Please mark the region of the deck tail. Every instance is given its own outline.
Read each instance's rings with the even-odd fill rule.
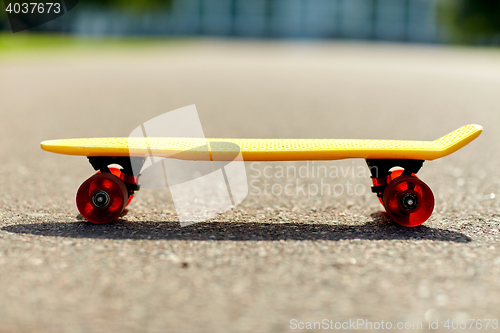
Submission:
[[[440,148],[445,152],[445,156],[450,154],[460,149],[468,144],[478,137],[481,133],[483,128],[479,125],[473,124],[463,126],[452,132],[434,141],[434,144]]]

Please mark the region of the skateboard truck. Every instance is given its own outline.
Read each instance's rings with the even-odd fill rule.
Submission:
[[[145,161],[145,157],[114,157],[99,156],[95,157],[88,157],[89,162],[95,170],[101,172],[105,172],[115,174],[110,170],[115,168],[109,168],[109,165],[114,164],[121,166],[121,169],[117,169],[120,173],[120,175],[116,175],[124,182],[129,192],[137,191],[140,189],[140,185],[138,181],[139,176],[134,176],[134,170],[141,170],[142,167]]]
[[[370,171],[373,184],[372,188],[372,192],[378,194],[376,195],[380,197],[390,179],[388,182],[388,177],[393,173],[389,170],[395,167],[399,167],[403,168],[402,175],[416,175],[423,165],[424,161],[422,160],[415,160],[393,159],[367,159],[366,162]]]

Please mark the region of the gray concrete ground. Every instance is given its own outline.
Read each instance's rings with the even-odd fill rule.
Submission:
[[[421,322],[424,328],[406,331],[428,331],[428,323],[438,321],[442,330],[446,320],[482,319],[482,331],[493,331],[493,321],[486,330],[486,319],[500,319],[500,232],[499,118],[500,52],[496,50],[379,44],[197,41],[132,48],[59,52],[5,57],[0,60],[1,163],[0,226],[0,332],[277,332],[296,331],[290,323],[330,320],[334,323],[360,319],[391,324]],[[195,103],[207,137],[252,137],[434,139],[469,122],[484,125],[484,135],[467,147],[444,159],[426,163],[419,175],[435,191],[436,211],[426,224],[409,230],[389,222],[376,197],[369,192],[370,181],[362,160],[307,163],[266,163],[247,165],[248,179],[253,181],[248,198],[241,205],[212,221],[182,228],[177,224],[170,193],[141,190],[124,218],[103,227],[81,221],[73,199],[79,184],[93,173],[85,158],[50,154],[38,148],[41,140],[72,137],[127,136],[132,129],[158,114]],[[345,175],[297,177],[258,176],[264,169],[275,172],[281,167],[313,168],[321,165],[344,170]],[[283,185],[339,184],[337,193],[278,195],[265,192],[264,180],[277,189]]]

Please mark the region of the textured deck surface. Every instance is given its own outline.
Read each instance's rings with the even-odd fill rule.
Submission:
[[[377,140],[329,139],[229,139],[217,138],[205,139],[183,138],[90,138],[54,140],[41,142],[41,146],[44,150],[61,154],[91,156],[110,156],[149,155],[186,159],[201,160],[212,157],[218,160],[234,159],[234,152],[240,147],[244,161],[273,161],[280,160],[284,161],[305,160],[333,160],[351,158],[417,159],[424,160],[431,160],[446,156],[461,148],[479,136],[482,130],[480,125],[466,125],[434,141]],[[210,146],[210,154],[206,145]]]

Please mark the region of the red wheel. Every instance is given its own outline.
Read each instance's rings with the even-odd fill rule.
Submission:
[[[130,204],[134,196],[135,195],[131,194],[128,196],[127,204],[126,202],[126,207]]]
[[[85,181],[78,190],[76,197],[76,201],[78,209],[81,215],[90,222],[98,224],[104,224],[112,221],[119,217],[126,205],[128,197],[128,193],[123,181],[113,174],[107,173],[98,173]]]
[[[124,175],[119,168],[111,167],[109,169],[111,173],[122,180],[124,179]],[[134,195],[132,194],[128,194],[128,199],[126,205],[126,207],[130,204],[132,200]],[[97,171],[97,174],[101,173],[101,171]]]
[[[415,227],[425,222],[432,214],[434,207],[434,197],[430,188],[423,182],[415,176],[408,176],[405,175],[394,178],[386,187],[382,197],[384,206],[391,219],[401,225],[409,227]]]

